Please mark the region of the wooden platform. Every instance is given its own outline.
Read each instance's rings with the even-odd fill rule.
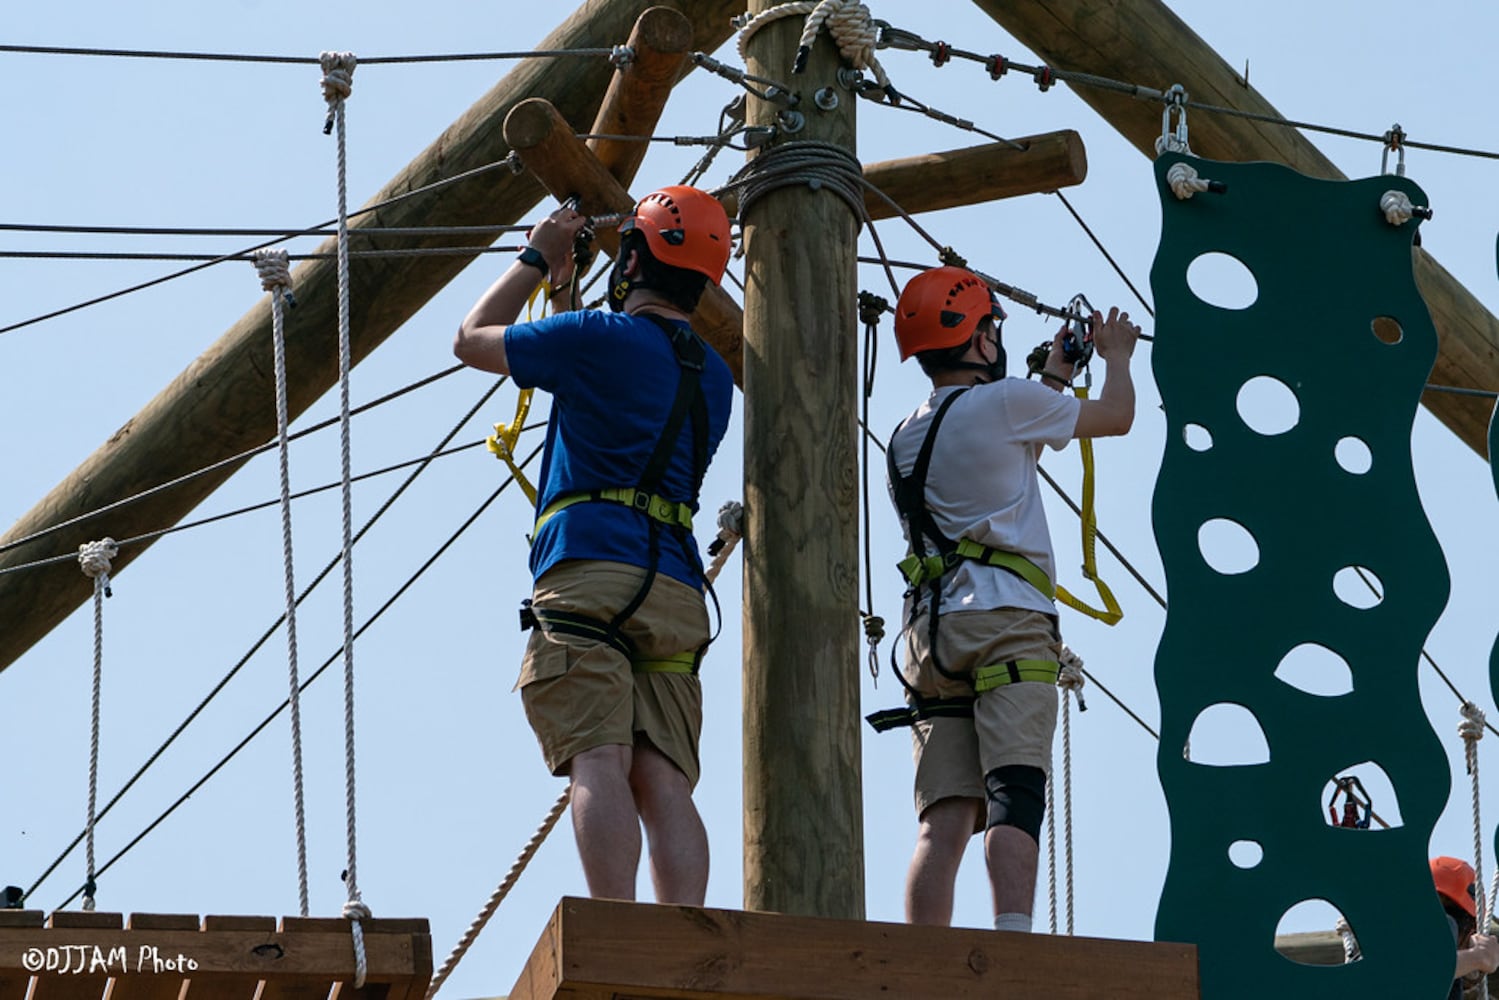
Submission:
[[[975,1000],[999,997],[1008,1000],[1199,1000],[1196,952],[1194,946],[807,918],[771,914],[566,898],[558,905],[508,1000],[840,1000]]]
[[[427,920],[377,919],[362,922],[368,970],[364,988],[351,987],[355,968],[350,923],[342,918],[290,918],[176,915],[132,914],[126,923],[118,913],[56,912],[45,922],[41,911],[0,911],[0,1000],[28,1000],[52,1000],[183,1000],[255,1000],[288,1000],[325,1000],[331,996],[352,1000],[422,1000],[432,975],[431,939]]]

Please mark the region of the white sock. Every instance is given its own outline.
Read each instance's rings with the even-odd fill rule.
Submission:
[[[994,919],[994,928],[998,931],[1029,933],[1032,931],[1032,916],[1027,913],[1007,913],[997,914]]]

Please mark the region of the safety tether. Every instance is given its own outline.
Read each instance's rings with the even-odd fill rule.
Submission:
[[[93,580],[94,629],[90,756],[86,829],[86,879],[81,907],[86,911],[95,910],[95,836],[101,702],[103,643],[103,598],[113,595],[110,586],[111,561],[119,552],[114,539],[106,538],[80,545],[78,559],[83,572]]]
[[[350,326],[347,185],[346,176],[346,99],[351,93],[351,80],[358,60],[352,52],[321,52],[322,90],[329,109],[324,134],[336,129],[338,209],[337,264],[340,394],[343,598],[344,612],[344,687],[347,862],[344,877],[347,899],[341,912],[351,923],[356,966],[353,988],[362,990],[367,972],[367,961],[360,921],[372,915],[360,896],[357,877],[356,800],[354,714],[354,642],[350,420],[349,376],[352,365]]]
[[[1080,524],[1083,560],[1082,571],[1085,578],[1092,582],[1099,597],[1105,606],[1103,611],[1096,609],[1074,596],[1059,584],[1056,589],[1057,599],[1070,608],[1110,626],[1117,624],[1122,618],[1122,609],[1108,586],[1097,574],[1096,555],[1095,469],[1091,438],[1079,438],[1079,445],[1083,469],[1083,477]],[[1074,386],[1074,393],[1081,401],[1088,398],[1088,386]]]
[[[526,388],[519,391],[515,415],[511,424],[494,423],[494,433],[485,440],[488,450],[507,466],[512,476],[534,508],[537,502],[537,491],[516,460],[515,455],[518,439],[530,410],[534,389]],[[549,301],[552,290],[549,281],[543,281],[531,295],[527,303],[527,322],[532,320],[535,306],[538,300]]]

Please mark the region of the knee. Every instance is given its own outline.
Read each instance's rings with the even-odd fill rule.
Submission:
[[[595,786],[602,784],[622,783],[628,780],[632,769],[632,748],[616,744],[607,744],[579,752],[569,761],[568,774],[574,785]]]
[[[1046,775],[1040,768],[1027,765],[1005,765],[992,770],[985,775],[987,806],[987,827],[1010,826],[1023,831],[1039,844],[1039,835],[1045,813]]]

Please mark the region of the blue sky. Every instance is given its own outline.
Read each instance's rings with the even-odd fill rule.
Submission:
[[[510,490],[358,644],[360,884],[377,916],[429,916],[441,962],[562,788],[544,770],[512,687],[522,644],[513,609],[526,592],[524,499]],[[5,222],[299,229],[335,214],[334,154],[315,67],[3,55],[6,106]],[[1288,117],[1379,133],[1398,120],[1414,140],[1490,148],[1499,69],[1471,58],[1470,40],[1499,35],[1499,12],[1479,3],[1437,2],[1412,12],[1394,2],[1236,5],[1180,0],[1170,5]],[[233,263],[0,337],[0,421],[6,445],[0,523],[21,516],[251,307],[261,293],[249,264]],[[278,516],[269,511],[167,537],[121,575],[107,604],[101,794],[111,795],[283,609]],[[550,5],[437,3],[422,12],[380,0],[297,7],[249,0],[212,6],[163,0],[135,10],[96,1],[24,6],[8,13],[10,43],[308,55],[330,47],[368,56],[529,49],[564,15]],[[288,727],[280,720],[99,880],[99,908],[129,912],[296,913]],[[85,806],[92,620],[86,607],[0,675],[0,757],[14,762],[0,781],[0,882],[29,886],[81,827]],[[1155,769],[1156,741],[1094,688],[1073,723],[1077,925],[1080,934],[1149,938],[1170,835]],[[992,84],[979,67],[887,51],[881,60],[903,92],[1006,137],[1072,127],[1087,143],[1089,179],[1067,195],[1143,292],[1160,227],[1149,163],[1063,86],[1042,94],[1020,76]],[[1422,410],[1411,442],[1421,496],[1451,566],[1452,598],[1427,647],[1463,691],[1487,708],[1496,506],[1488,465]],[[1084,290],[1092,302],[1141,309],[1055,197],[1039,195],[921,217],[921,224],[984,270],[1057,304]],[[360,67],[348,107],[350,203],[361,204],[506,72],[508,63]],[[134,837],[285,696],[285,643],[277,635],[98,829],[101,862]],[[355,555],[357,619],[372,613],[496,486],[503,468],[481,449],[438,462]],[[739,556],[720,582],[725,628],[704,669],[707,710],[701,803],[714,853],[709,905],[740,904]],[[1492,309],[1498,299],[1493,242],[1499,223],[1495,162],[1411,151],[1407,171],[1429,194],[1437,216],[1423,228],[1426,249]],[[1131,436],[1098,444],[1099,526],[1158,590],[1164,583],[1148,517],[1164,427],[1143,344],[1135,363],[1141,406]],[[546,845],[443,995],[486,996],[507,992],[557,898],[586,891],[565,826]],[[342,700],[335,666],[304,698],[313,914],[336,915],[344,897]],[[907,739],[864,733],[867,915],[896,921],[914,827]],[[1114,630],[1064,614],[1063,629],[1089,669],[1147,722],[1158,718],[1151,666],[1164,612],[1102,549],[1099,566],[1127,611]],[[452,329],[505,260],[482,256],[354,372],[353,401],[369,400],[449,366]],[[359,418],[353,430],[356,473],[424,455],[492,382],[466,371]],[[8,261],[0,269],[1,326],[174,270],[163,263]],[[873,13],[923,36],[1028,60],[1031,56],[968,3],[894,0]],[[861,158],[871,161],[980,143],[983,137],[867,104],[859,108]],[[1472,824],[1452,693],[1423,665],[1423,702],[1453,761],[1453,800],[1433,836],[1432,853],[1471,854]],[[230,252],[250,240],[6,235],[5,248]],[[336,493],[301,502],[295,510],[298,580],[308,581],[337,548]],[[735,88],[705,76],[673,97],[658,135],[709,135]],[[886,323],[872,421],[882,435],[923,396],[919,373],[899,367]],[[343,627],[336,584],[306,603],[298,619],[304,671],[334,653]],[[890,621],[899,615],[899,527],[875,488],[876,608]],[[251,463],[199,511],[205,515],[276,496],[276,463],[269,456]],[[336,431],[295,445],[291,473],[298,489],[337,480]],[[738,416],[702,493],[706,509],[742,496]],[[1081,591],[1076,519],[1051,495],[1046,498],[1064,581]],[[701,153],[659,144],[649,154],[635,190],[678,182]],[[960,874],[957,923],[985,926],[989,895],[976,850]],[[1312,138],[1350,177],[1379,172],[1378,145],[1317,135]],[[1013,361],[1049,334],[1049,324],[1016,308],[1006,332]],[[31,903],[54,908],[84,877],[81,853],[68,858]],[[879,227],[892,258],[930,261],[927,245],[897,221]],[[514,391],[505,387],[464,433],[470,441],[513,414]],[[886,675],[876,688],[859,664],[865,712],[895,704],[899,687]],[[362,522],[396,484],[386,476],[355,489],[355,518]],[[1081,479],[1075,449],[1043,462],[1074,497]],[[1233,732],[1194,740],[1195,752],[1236,751]],[[337,411],[332,393],[297,422],[304,427]],[[740,160],[726,152],[704,183],[721,184]],[[859,286],[890,296],[882,272],[864,267]],[[1314,913],[1289,929],[1326,926]]]

